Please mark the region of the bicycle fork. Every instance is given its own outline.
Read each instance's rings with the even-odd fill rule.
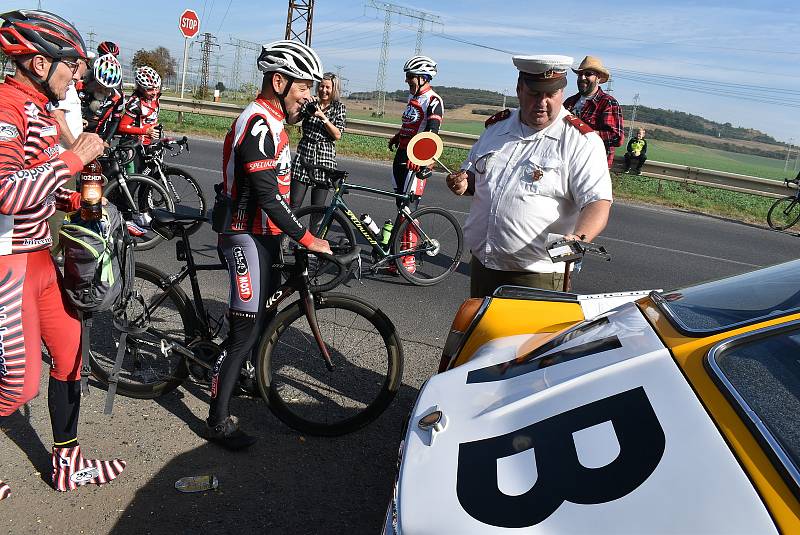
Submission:
[[[300,291],[305,314],[310,327],[326,365],[329,371],[333,371],[334,367],[326,344],[320,331],[315,308],[314,297],[306,288]]]

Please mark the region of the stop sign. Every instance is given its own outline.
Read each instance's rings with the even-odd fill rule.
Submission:
[[[179,29],[186,38],[193,38],[199,31],[199,19],[195,11],[188,9],[184,11],[179,20]]]

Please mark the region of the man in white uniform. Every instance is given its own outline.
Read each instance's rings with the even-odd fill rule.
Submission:
[[[471,296],[476,297],[490,295],[499,285],[510,284],[557,290],[563,285],[564,263],[552,263],[546,251],[548,235],[558,234],[570,239],[593,240],[606,226],[612,200],[612,189],[603,142],[596,132],[561,106],[567,71],[573,60],[565,56],[513,56],[513,63],[520,71],[517,84],[518,110],[500,112],[486,121],[487,129],[473,146],[461,170],[448,176],[447,185],[456,195],[473,195],[473,201],[464,228],[465,241],[472,251],[471,270]]]

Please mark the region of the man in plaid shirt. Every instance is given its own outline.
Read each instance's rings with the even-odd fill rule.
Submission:
[[[607,82],[610,74],[599,59],[592,56],[586,56],[578,68],[572,70],[578,75],[577,84],[579,92],[565,100],[563,106],[572,113],[580,118],[598,133],[605,145],[609,169],[613,166],[614,148],[622,146],[624,137],[623,132],[623,120],[621,108],[617,100],[600,88],[600,84]]]

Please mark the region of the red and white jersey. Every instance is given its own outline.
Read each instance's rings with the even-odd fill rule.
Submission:
[[[47,109],[48,98],[34,88],[21,83],[10,77],[6,77],[5,82],[0,85],[0,255],[23,253],[49,248],[53,243],[47,220],[57,209],[65,211],[79,208],[80,194],[61,187],[71,176],[84,168],[81,160],[71,151],[61,151],[58,142],[60,133],[58,124]]]
[[[125,100],[125,113],[121,118],[117,133],[129,136],[136,136],[145,145],[149,145],[152,141],[150,137],[145,135],[148,129],[158,124],[158,119],[160,104],[159,100],[160,94],[151,100],[145,100],[139,94],[135,93]]]
[[[226,216],[223,233],[249,233],[257,235],[277,235],[285,232],[292,238],[302,243],[310,241],[311,236],[294,216],[289,207],[291,175],[291,161],[288,136],[284,129],[282,112],[267,101],[259,98],[249,104],[234,122],[224,141],[223,152],[223,180],[220,193],[230,199],[230,213]]]
[[[402,116],[402,124],[399,133],[399,147],[404,148],[407,146],[410,139],[419,132],[430,131],[438,132],[443,117],[444,110],[443,99],[429,86],[422,90],[419,95],[410,95],[408,102],[407,107]],[[435,124],[435,128],[431,127]]]

